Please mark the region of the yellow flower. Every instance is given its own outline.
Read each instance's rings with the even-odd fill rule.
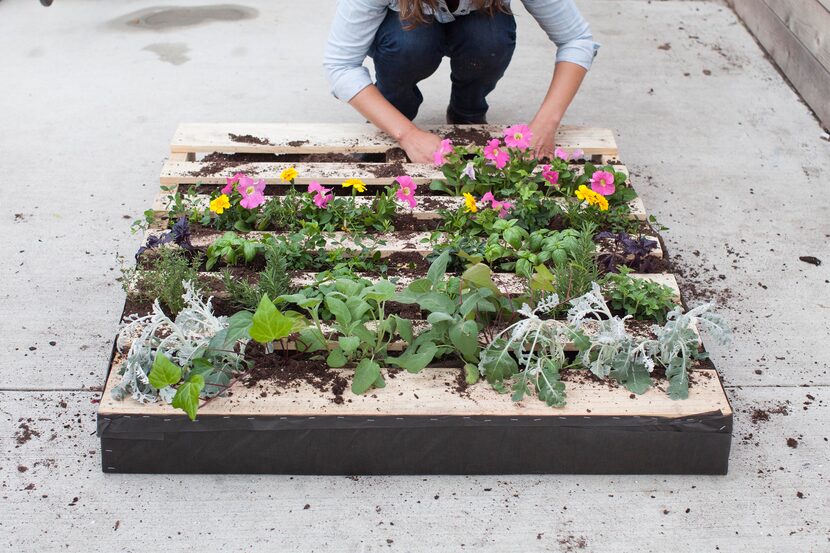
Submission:
[[[606,211],[610,208],[607,199],[599,193],[595,192],[584,185],[580,185],[580,187],[575,191],[575,195],[578,199],[586,202],[592,206],[597,205],[601,211]]]
[[[298,172],[293,166],[282,171],[280,175],[281,180],[288,182],[291,182],[298,177]]]
[[[575,195],[579,200],[584,201],[588,201],[590,202],[589,198],[593,192],[584,185],[580,185],[578,189],[576,190]]]
[[[478,210],[475,198],[469,193],[464,193],[465,207],[465,212],[476,213]]]
[[[352,179],[348,179],[342,183],[342,187],[353,187],[357,192],[361,193],[365,192],[366,188],[365,184],[362,180],[354,178],[350,178]]]
[[[230,207],[229,197],[225,194],[222,194],[210,202],[209,209],[213,212],[217,214],[222,214],[224,210]]]

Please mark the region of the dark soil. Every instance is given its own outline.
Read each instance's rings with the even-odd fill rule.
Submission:
[[[251,343],[246,350],[246,358],[252,362],[254,366],[243,376],[243,382],[248,388],[252,388],[263,382],[274,383],[279,390],[271,393],[280,393],[280,391],[299,387],[302,383],[306,383],[323,392],[332,392],[332,403],[344,403],[343,394],[349,384],[338,372],[329,368],[324,360],[310,359],[302,354],[294,352],[278,352],[268,355],[262,346]],[[267,397],[267,392],[263,389],[262,393]]]
[[[18,427],[19,429],[15,435],[15,440],[17,445],[22,445],[27,443],[34,437],[40,437],[40,432],[31,428],[29,424],[34,421],[30,418],[26,419],[21,418],[17,420],[20,423]]]
[[[456,127],[443,137],[449,139],[456,145],[468,145],[473,144],[478,146],[482,146],[495,137],[488,132],[477,129]]]
[[[760,408],[756,408],[751,411],[751,421],[754,425],[760,422],[766,422],[770,420],[770,415],[780,414],[785,416],[789,414],[787,406],[782,404],[776,407],[767,409]]]
[[[266,145],[273,145],[269,140],[257,137],[250,135],[237,135],[229,132],[228,137],[234,142],[249,144]]]
[[[821,260],[814,256],[802,256],[798,258],[801,261],[816,266],[820,266],[822,262]]]

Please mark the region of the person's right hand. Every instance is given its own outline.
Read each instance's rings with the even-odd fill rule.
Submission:
[[[399,144],[413,163],[434,163],[434,158],[433,154],[441,147],[441,138],[436,135],[422,130],[414,126],[401,136]]]

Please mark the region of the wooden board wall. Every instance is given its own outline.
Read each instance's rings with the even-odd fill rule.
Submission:
[[[824,128],[830,128],[830,0],[729,0],[730,4],[819,118]]]

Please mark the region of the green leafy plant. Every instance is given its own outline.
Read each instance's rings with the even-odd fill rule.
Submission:
[[[652,320],[662,324],[666,322],[666,314],[675,308],[674,296],[675,294],[672,288],[644,278],[631,278],[632,269],[622,266],[619,273],[610,273],[605,276],[603,283],[605,295],[614,310],[621,311],[637,319]]]
[[[285,252],[278,241],[272,241],[265,242],[265,268],[259,273],[257,282],[253,284],[247,280],[234,278],[230,271],[225,270],[222,275],[225,288],[229,294],[233,303],[241,308],[252,310],[258,306],[264,295],[273,298],[289,293],[291,280],[288,272]]]
[[[267,237],[249,239],[241,237],[236,232],[230,231],[225,233],[207,247],[206,269],[210,270],[220,261],[227,265],[235,265],[241,262],[246,264],[251,262],[265,250],[264,241]]]
[[[180,312],[185,306],[183,295],[185,291],[183,282],[187,281],[198,283],[198,271],[201,264],[201,256],[191,256],[183,250],[169,247],[156,248],[151,255],[146,255],[142,258],[142,262],[134,267],[126,268],[122,267],[122,274],[121,283],[128,297],[136,300],[153,301],[157,299],[174,315]],[[197,284],[196,289],[200,288]]]
[[[162,310],[158,301],[154,302],[152,313],[146,316],[130,315],[118,335],[116,346],[125,358],[119,369],[121,380],[111,391],[115,400],[130,396],[142,402],[164,401],[184,410],[191,419],[195,419],[200,398],[208,399],[224,392],[230,387],[232,376],[248,368],[242,352],[248,339],[246,324],[240,325],[237,316],[229,318],[214,315],[210,300],[204,301],[190,281],[184,281],[183,308],[173,320]]]

